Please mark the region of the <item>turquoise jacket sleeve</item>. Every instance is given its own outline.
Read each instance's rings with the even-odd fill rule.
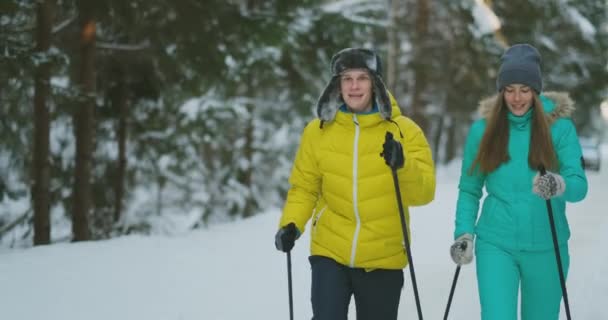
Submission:
[[[475,225],[478,214],[480,200],[483,194],[483,189],[485,177],[486,176],[474,171],[468,172],[477,154],[478,147],[482,137],[485,126],[485,120],[477,120],[471,127],[465,143],[459,185],[459,190],[456,211],[454,239],[465,233],[474,234]]]
[[[557,120],[553,127],[561,132],[560,136],[555,137],[553,142],[555,147],[559,163],[559,173],[564,179],[566,186],[565,192],[562,196],[565,201],[572,202],[580,201],[586,197],[588,186],[583,164],[581,147],[575,127],[571,119],[566,118],[562,118]]]

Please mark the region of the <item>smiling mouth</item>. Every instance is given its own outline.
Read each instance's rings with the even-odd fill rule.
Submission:
[[[526,105],[512,105],[510,106],[514,109],[522,109],[526,107]]]

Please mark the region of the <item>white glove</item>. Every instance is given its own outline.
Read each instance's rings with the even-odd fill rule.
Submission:
[[[453,244],[450,248],[450,252],[452,260],[458,265],[469,264],[473,259],[473,237],[470,233],[465,233],[457,238]]]
[[[548,199],[562,195],[564,192],[566,187],[564,179],[558,174],[547,171],[545,175],[536,174],[533,180],[533,187],[532,191],[536,194],[545,199]]]

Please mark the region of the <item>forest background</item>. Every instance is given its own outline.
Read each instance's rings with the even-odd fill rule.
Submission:
[[[313,105],[330,77],[329,62],[333,53],[345,47],[374,48],[383,57],[383,78],[405,114],[418,122],[425,132],[438,166],[459,158],[464,139],[480,99],[496,93],[495,80],[501,52],[513,43],[528,42],[541,50],[545,91],[568,91],[578,106],[574,118],[579,134],[599,139],[605,136],[606,121],[599,106],[608,98],[608,1],[526,0],[372,0],[368,1],[276,0],[37,0],[1,0],[0,9],[0,245],[14,247],[109,238],[132,233],[178,233],[212,224],[245,218],[282,205],[292,160],[303,126],[314,117]]]

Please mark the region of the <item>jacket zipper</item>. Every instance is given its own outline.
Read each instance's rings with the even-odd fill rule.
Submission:
[[[352,243],[351,247],[350,268],[354,267],[358,237],[360,232],[361,224],[357,203],[358,203],[357,194],[357,182],[358,160],[358,142],[360,133],[360,129],[356,114],[353,114],[353,121],[355,125],[355,135],[353,143],[353,167],[352,178],[353,186],[352,184],[353,198],[353,209],[356,221],[356,225]]]
[[[317,224],[325,210],[326,210],[327,206],[325,206],[320,210],[319,210],[313,220],[312,227],[313,225],[313,233],[316,233],[317,229]]]

